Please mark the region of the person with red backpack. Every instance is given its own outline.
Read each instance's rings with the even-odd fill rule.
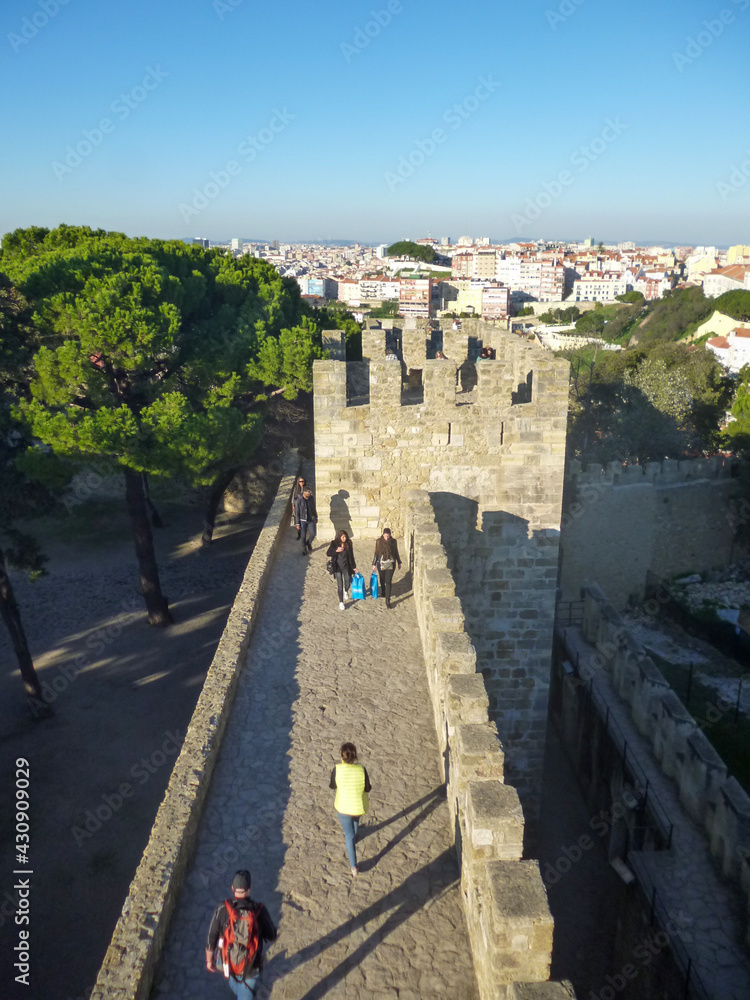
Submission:
[[[238,870],[232,882],[233,899],[226,899],[215,909],[209,929],[206,946],[206,966],[209,972],[217,972],[217,957],[227,982],[234,995],[242,1000],[250,1000],[255,997],[263,964],[262,949],[264,941],[274,941],[277,936],[277,930],[264,904],[250,899],[251,876],[248,870]]]

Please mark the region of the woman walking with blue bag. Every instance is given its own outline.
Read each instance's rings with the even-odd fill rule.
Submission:
[[[384,528],[381,537],[377,540],[373,560],[372,571],[378,569],[379,573],[381,589],[385,597],[386,603],[386,608],[391,609],[391,597],[392,581],[396,566],[400,569],[401,563],[396,540],[392,536],[389,528]]]
[[[345,530],[341,530],[328,547],[326,554],[331,563],[331,571],[336,578],[340,610],[345,611],[344,598],[351,585],[351,578],[357,571],[352,542]]]
[[[341,763],[335,765],[331,773],[330,787],[336,791],[334,806],[345,836],[346,848],[353,879],[358,873],[355,842],[361,816],[369,810],[368,794],[371,790],[371,783],[365,767],[357,761],[357,751],[353,743],[347,742],[340,747]]]

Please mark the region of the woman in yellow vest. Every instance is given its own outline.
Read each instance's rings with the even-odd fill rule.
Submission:
[[[351,868],[351,877],[356,877],[358,873],[355,843],[360,818],[369,808],[368,794],[371,790],[371,784],[365,767],[357,761],[356,747],[350,741],[341,745],[341,763],[335,765],[331,773],[330,787],[336,790],[334,806],[345,836],[347,854]]]

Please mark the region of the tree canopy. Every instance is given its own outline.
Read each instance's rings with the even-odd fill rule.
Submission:
[[[713,307],[716,311],[741,321],[750,321],[750,291],[740,290],[736,290],[725,293],[713,300]]]
[[[80,227],[62,226],[55,230],[20,229],[3,239],[0,264],[33,308],[32,324],[37,338],[24,393],[19,391],[14,413],[35,437],[60,457],[79,461],[93,456],[111,459],[124,471],[131,518],[141,524],[135,536],[145,594],[144,574],[151,577],[150,621],[167,621],[166,609],[159,598],[152,550],[142,525],[140,475],[179,477],[192,484],[211,484],[250,457],[262,434],[262,406],[270,392],[292,397],[310,386],[312,359],[321,356],[319,331],[313,320],[305,319],[297,282],[281,278],[268,262],[174,241],[149,240]]]
[[[400,241],[389,246],[386,252],[388,256],[393,256],[406,257],[416,260],[431,263],[435,261],[437,256],[435,250],[430,246],[415,243],[411,241]]]
[[[726,372],[714,356],[705,349],[667,343],[645,349],[640,347],[620,352],[571,352],[571,394],[569,428],[569,447],[572,453],[586,461],[606,461],[633,458],[641,462],[713,451],[720,445],[720,428],[732,391]]]

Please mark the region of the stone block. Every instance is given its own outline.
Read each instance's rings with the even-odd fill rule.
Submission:
[[[721,787],[711,831],[711,851],[721,865],[724,877],[734,880],[739,879],[741,859],[750,853],[750,798],[734,777],[730,777]]]
[[[466,834],[464,849],[468,859],[475,859],[515,861],[520,860],[523,851],[524,817],[516,789],[499,781],[472,781],[466,785],[465,814],[464,819]]]
[[[441,675],[458,674],[473,675],[476,671],[476,651],[466,633],[462,632],[437,632],[434,637],[436,658],[438,658]]]
[[[482,675],[477,673],[470,674],[452,674],[447,677],[446,692],[447,711],[449,731],[451,736],[457,725],[464,724],[488,724],[488,716],[489,700]],[[448,638],[454,638],[449,633]]]
[[[435,568],[424,570],[422,574],[422,584],[426,593],[433,597],[455,597],[455,585],[451,574],[448,569],[441,569]]]
[[[456,727],[451,754],[451,767],[455,761],[460,784],[463,788],[468,781],[490,779],[502,781],[504,776],[504,752],[494,723],[490,722],[486,724],[464,724]]]
[[[662,695],[659,704],[659,721],[654,731],[653,738],[654,754],[661,764],[662,769],[668,777],[676,778],[685,756],[687,740],[695,728],[695,721],[675,693],[671,689]]]
[[[492,861],[487,864],[487,891],[488,923],[493,935],[492,956],[492,969],[498,983],[535,982],[548,982],[551,958],[553,923],[537,861]]]
[[[462,632],[466,626],[460,599],[456,597],[431,597],[426,600],[429,626],[436,631],[447,632]]]
[[[688,738],[686,748],[686,756],[678,775],[681,801],[694,821],[702,826],[708,818],[708,809],[716,807],[720,788],[726,780],[727,774],[726,766],[701,730],[696,729]]]

